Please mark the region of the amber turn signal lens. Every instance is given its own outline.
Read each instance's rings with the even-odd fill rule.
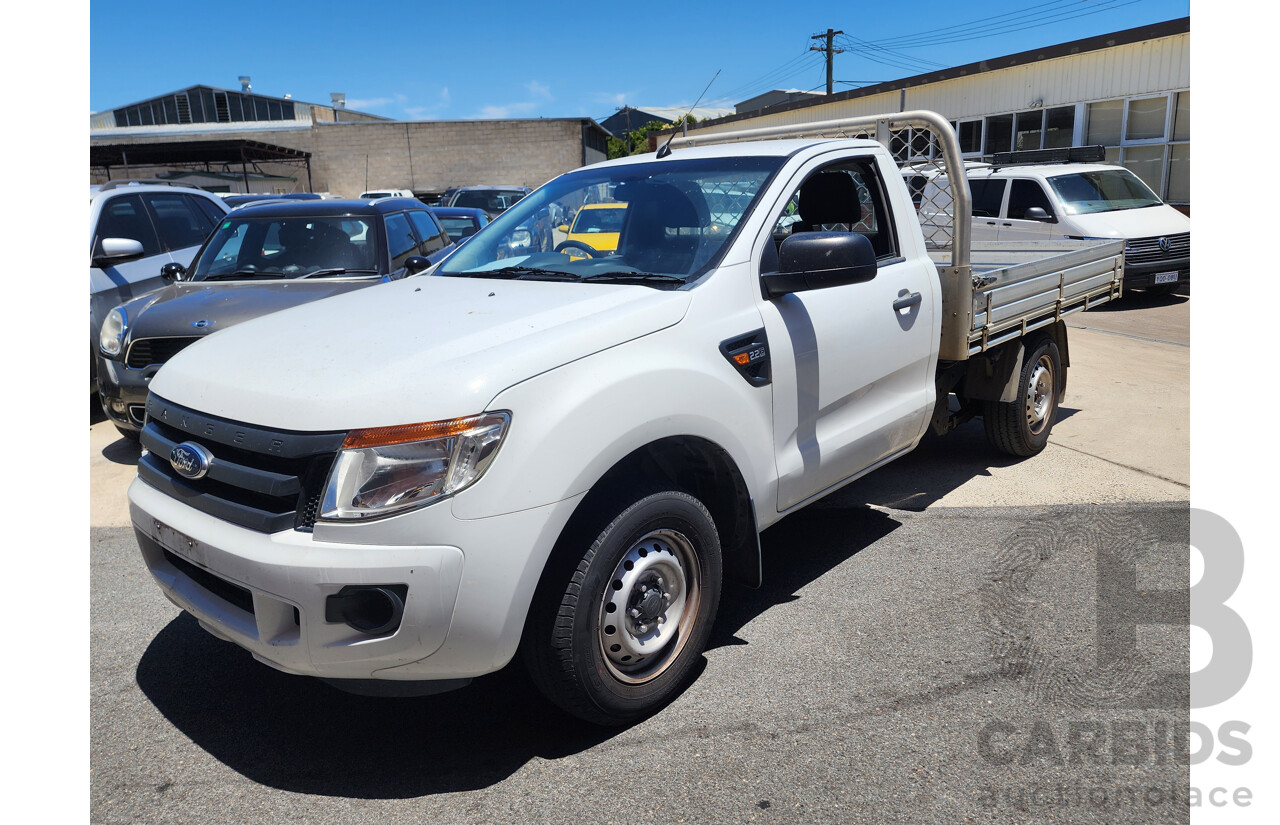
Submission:
[[[486,416],[477,415],[435,422],[351,430],[343,443],[343,449],[350,449],[391,445],[447,437],[462,434],[474,428]]]

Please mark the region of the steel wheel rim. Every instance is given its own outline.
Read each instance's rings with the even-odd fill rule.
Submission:
[[[1046,354],[1039,358],[1029,377],[1027,388],[1026,407],[1026,417],[1029,430],[1034,435],[1040,434],[1047,426],[1054,404],[1054,376],[1052,359]]]
[[[626,684],[640,684],[658,677],[676,660],[691,634],[700,602],[699,572],[696,551],[684,534],[670,530],[658,530],[645,535],[628,549],[606,583],[599,610],[597,636],[604,662],[611,675]]]

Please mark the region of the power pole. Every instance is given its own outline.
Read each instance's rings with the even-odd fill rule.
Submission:
[[[825,47],[821,46],[810,47],[810,51],[825,52],[826,68],[826,94],[830,96],[833,92],[833,56],[837,53],[843,53],[844,49],[833,49],[833,37],[838,34],[843,34],[843,31],[838,31],[828,28],[825,34],[812,35],[811,39],[819,40],[825,38],[826,43]]]

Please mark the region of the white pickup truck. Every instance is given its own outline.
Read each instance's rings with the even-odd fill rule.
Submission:
[[[651,713],[683,690],[715,620],[723,577],[756,586],[762,577],[758,533],[788,514],[912,450],[930,428],[939,434],[979,414],[995,447],[1025,457],[1043,449],[1066,383],[1068,352],[1064,315],[1119,297],[1123,264],[1122,243],[1061,242],[969,249],[969,192],[954,192],[957,219],[946,250],[929,250],[905,185],[883,143],[904,127],[932,132],[939,163],[961,181],[954,133],[936,113],[912,112],[807,126],[875,138],[734,141],[778,132],[715,135],[715,146],[678,139],[675,150],[585,167],[553,180],[513,206],[431,273],[284,311],[212,335],[175,356],[153,379],[130,511],[144,560],[164,594],[208,630],[281,671],[317,676],[352,692],[410,695],[446,690],[503,667],[519,652],[540,689],[567,712],[607,725]],[[509,235],[538,210],[604,202],[627,204],[615,249],[566,240],[555,251],[513,257]]]

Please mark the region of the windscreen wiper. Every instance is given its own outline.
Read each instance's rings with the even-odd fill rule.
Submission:
[[[492,270],[486,270],[451,273],[439,273],[445,276],[452,276],[486,278],[573,281],[580,280],[578,276],[570,273],[555,270],[515,265]]]
[[[234,272],[211,274],[199,279],[203,281],[225,280],[259,278],[270,278],[277,279],[285,277],[283,273],[275,272],[265,272],[254,270],[243,270]]]
[[[348,274],[376,274],[376,270],[370,269],[351,269],[334,267],[334,268],[320,269],[316,271],[295,276],[295,279],[300,279],[324,277],[328,276]]]
[[[623,282],[656,283],[679,285],[684,285],[687,281],[682,277],[670,275],[635,271],[620,270],[592,274],[581,277],[580,280],[591,282]]]

